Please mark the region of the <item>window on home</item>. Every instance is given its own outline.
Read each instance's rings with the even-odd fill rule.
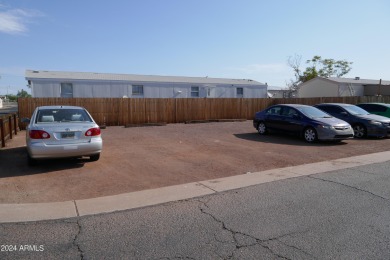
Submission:
[[[72,98],[73,96],[73,87],[72,83],[61,83],[61,91],[60,89],[61,93],[60,92],[61,96],[61,97],[66,98]]]
[[[143,85],[133,85],[132,88],[132,95],[143,95]]]
[[[197,86],[191,86],[191,97],[199,97],[199,87]]]
[[[236,91],[236,97],[238,98],[242,98],[243,96],[243,92],[244,92],[243,88],[237,88]]]

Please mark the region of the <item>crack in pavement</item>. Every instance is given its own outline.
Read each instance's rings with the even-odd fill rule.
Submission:
[[[73,240],[72,244],[77,247],[78,252],[80,255],[80,259],[84,259],[84,253],[81,249],[79,244],[76,241],[78,238],[81,232],[82,227],[81,226],[79,222],[81,220],[78,220],[74,223],[77,224],[78,230],[77,234],[76,234],[74,239]]]
[[[200,182],[197,182],[197,184],[201,186],[211,190],[216,193],[219,191],[215,190],[208,186]]]
[[[327,182],[340,185],[346,187],[362,192],[367,193],[373,196],[381,199],[387,201],[389,201],[389,199],[381,196],[377,194],[371,192],[367,190],[361,189],[357,187],[342,183],[335,181],[320,178],[318,177],[308,176],[306,177]]]
[[[185,256],[176,256],[172,257],[162,257],[157,259],[162,260],[172,260],[170,259],[174,260],[176,259],[178,260],[182,260],[186,259],[191,260],[196,260],[196,259],[191,257]]]
[[[211,213],[206,210],[211,208],[208,205],[211,198],[206,201],[202,201],[201,199],[196,200],[201,204],[199,208],[202,213],[209,216],[214,220],[221,225],[223,230],[230,232],[234,241],[235,249],[231,252],[227,258],[228,259],[234,258],[234,255],[236,251],[242,248],[246,248],[258,245],[264,248],[269,251],[275,256],[280,258],[289,260],[289,258],[285,256],[281,255],[274,251],[271,247],[266,244],[269,242],[276,241],[281,244],[285,246],[298,251],[310,257],[315,258],[314,256],[295,246],[290,245],[280,240],[285,237],[303,232],[296,232],[279,236],[274,238],[266,239],[260,239],[251,235],[249,235],[239,231],[236,231],[228,227],[227,226],[224,221],[218,218]],[[214,233],[214,238],[221,243],[228,243],[230,242],[217,240]],[[254,242],[246,242],[243,240],[252,241]],[[221,258],[226,258],[224,257],[221,256]]]
[[[280,236],[281,237],[273,238],[266,241],[272,241],[274,240],[281,244],[286,246],[287,247],[294,249],[303,253],[313,258],[314,259],[318,259],[315,256],[305,251],[304,250],[293,245],[288,244],[280,239],[282,239],[282,238],[296,234],[301,234],[306,232],[296,232],[294,233],[288,234]]]

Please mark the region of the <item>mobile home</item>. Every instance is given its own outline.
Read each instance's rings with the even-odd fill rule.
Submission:
[[[149,75],[118,74],[79,72],[46,71],[38,70],[26,70],[25,76],[31,89],[32,97],[103,98],[105,97],[110,98],[126,97],[133,98],[267,98],[267,85],[250,79],[230,79],[220,78],[198,77],[163,76]]]

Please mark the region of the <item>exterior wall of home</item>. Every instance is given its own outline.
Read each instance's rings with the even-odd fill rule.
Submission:
[[[225,84],[215,85],[184,83],[171,83],[149,82],[136,82],[114,81],[107,81],[65,80],[67,81],[48,79],[29,79],[31,82],[33,97],[61,97],[61,83],[71,83],[73,87],[73,97],[101,98],[105,97],[110,98],[126,97],[133,98],[191,98],[191,86],[199,87],[199,97],[222,98],[233,98],[237,97],[237,87],[243,88],[243,98],[263,98],[267,97],[267,85],[229,85]],[[143,95],[132,95],[132,85],[143,85]]]
[[[295,97],[295,93],[293,93],[289,90],[283,89],[279,90],[268,90],[268,92],[272,95],[269,97],[274,98],[288,98]]]
[[[348,96],[363,96],[364,94],[364,86],[361,84],[354,84],[344,83],[340,83],[339,86],[339,95],[337,95],[341,97]]]
[[[380,85],[382,86],[376,85],[366,85],[364,89],[364,95],[367,96],[375,96],[379,95],[386,96],[390,96],[390,85]]]
[[[46,81],[40,81],[35,83],[35,82],[31,84],[31,89],[32,97],[60,97],[60,84]]]
[[[317,78],[310,81],[308,81],[302,84],[301,85],[298,92],[298,97],[302,98],[319,97],[335,97],[339,96],[338,86],[336,83],[325,80],[319,79],[318,80]]]
[[[306,82],[302,84],[299,89],[299,97],[303,98],[316,97],[337,97],[358,96],[364,96],[364,91],[365,87],[361,84],[339,83],[330,81],[323,79],[316,78],[310,81]]]

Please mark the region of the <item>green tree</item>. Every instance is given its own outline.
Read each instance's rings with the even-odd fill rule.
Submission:
[[[7,100],[11,101],[12,102],[17,100],[17,96],[13,94],[10,94],[6,95]]]
[[[16,96],[16,97],[20,98],[19,97],[25,98],[23,97],[31,97],[30,93],[29,95],[28,92],[22,89],[23,90],[18,91],[18,92]]]
[[[293,69],[294,73],[294,79],[291,79],[288,85],[289,89],[293,91],[298,90],[298,85],[319,76],[324,78],[335,77],[341,77],[346,74],[352,69],[351,66],[352,62],[349,62],[345,60],[323,59],[321,56],[316,55],[311,59],[306,61],[307,66],[305,70],[301,70],[300,66],[301,62],[301,55],[294,55],[292,58],[291,55],[288,59],[288,65]]]

